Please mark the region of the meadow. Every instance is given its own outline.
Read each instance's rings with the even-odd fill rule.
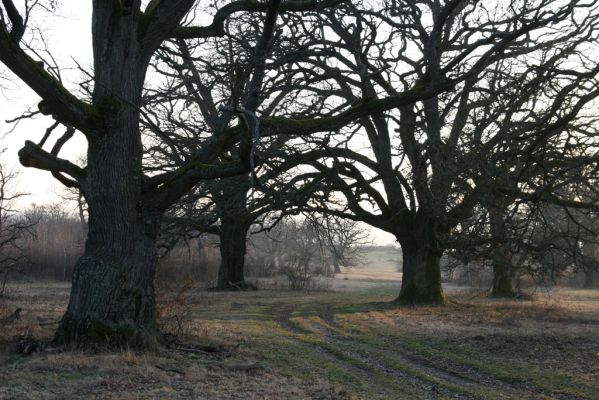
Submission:
[[[449,290],[447,305],[431,307],[401,307],[392,301],[397,294],[397,286],[385,281],[366,287],[348,285],[353,280],[346,277],[334,282],[343,290],[303,291],[268,289],[239,293],[207,292],[191,285],[180,291],[171,291],[161,296],[161,323],[164,330],[171,333],[170,342],[157,350],[141,352],[126,348],[118,350],[86,350],[55,348],[48,342],[67,303],[70,285],[53,283],[12,284],[0,304],[0,317],[22,308],[21,317],[0,329],[0,399],[48,399],[81,398],[136,399],[158,398],[235,399],[598,399],[599,392],[599,291],[562,288],[537,292],[524,300],[493,299],[471,289]],[[27,356],[14,352],[20,337],[35,337],[44,348]]]

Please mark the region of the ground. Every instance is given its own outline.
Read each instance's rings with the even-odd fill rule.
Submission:
[[[398,295],[401,276],[397,271],[398,260],[395,254],[382,250],[368,253],[366,264],[313,285],[322,291],[301,292],[284,290],[284,282],[262,281],[276,288],[242,293],[206,292],[190,281],[161,290],[160,305],[162,328],[175,335],[169,347],[142,353],[129,349],[113,351],[89,351],[57,349],[47,345],[43,351],[24,356],[15,354],[15,336],[32,336],[37,340],[48,342],[67,303],[69,288],[68,284],[46,283],[10,285],[7,295],[0,302],[0,399],[75,399],[79,398],[130,399],[166,398],[171,399],[473,399],[599,399],[599,290],[554,289],[550,291],[538,290],[528,300],[504,300],[488,298],[480,289],[445,286],[450,301],[443,307],[399,307],[391,301]],[[22,308],[21,319],[2,324],[2,318]]]
[[[381,280],[373,287],[361,282],[351,286],[356,277],[342,276],[330,286],[344,286],[342,291],[296,292],[279,289],[240,293],[206,292],[190,285],[183,292],[162,298],[163,327],[179,336],[168,348],[141,353],[128,349],[116,351],[85,351],[47,348],[28,356],[16,355],[14,351],[15,335],[32,335],[39,340],[48,341],[67,302],[69,287],[65,284],[11,284],[7,296],[0,301],[0,319],[20,307],[23,311],[19,320],[0,326],[0,339],[4,344],[0,356],[0,399],[68,399],[85,398],[143,399],[152,398],[239,399],[525,399],[530,398],[599,399],[599,291],[563,289],[535,293],[531,300],[504,300],[490,299],[472,291],[450,291],[448,305],[440,307],[399,307],[390,301],[397,295],[398,285],[392,280]]]

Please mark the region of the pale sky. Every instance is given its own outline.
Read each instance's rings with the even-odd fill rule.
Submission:
[[[25,208],[33,203],[40,204],[63,202],[59,195],[64,187],[47,172],[21,166],[16,155],[26,140],[38,142],[52,122],[50,118],[42,116],[33,120],[22,120],[14,131],[5,135],[12,127],[4,121],[18,116],[29,108],[36,110],[39,97],[8,72],[11,83],[2,82],[2,86],[9,86],[0,92],[0,150],[6,149],[0,160],[3,165],[19,172],[18,190],[30,194],[19,200],[18,207]],[[91,2],[78,0],[63,0],[58,16],[45,15],[41,19],[38,13],[32,23],[42,30],[52,55],[63,70],[62,75],[66,87],[74,91],[81,75],[76,69],[75,60],[84,67],[91,65]],[[75,161],[85,154],[85,141],[81,134],[77,134],[61,151],[61,157]],[[386,245],[394,243],[395,239],[392,235],[371,227],[373,245]],[[56,131],[48,143],[53,143],[62,132]],[[5,67],[0,66],[0,70],[4,74]]]
[[[4,121],[16,117],[29,108],[36,110],[39,97],[8,72],[11,83],[2,85],[7,86],[0,94],[0,149],[7,149],[2,155],[1,163],[9,168],[13,167],[20,172],[19,189],[31,195],[21,199],[20,207],[32,203],[42,204],[62,201],[57,195],[63,187],[48,172],[22,167],[18,161],[17,153],[27,139],[38,143],[44,133],[46,128],[52,124],[52,119],[43,116],[32,120],[21,121],[14,132],[4,135],[13,127]],[[73,59],[86,67],[91,61],[91,34],[90,30],[91,12],[91,2],[86,1],[64,0],[57,16],[50,16],[45,13],[37,13],[31,25],[43,30],[51,53],[63,70],[63,79],[71,84],[65,84],[73,90],[80,75],[78,71],[74,71],[75,63]],[[80,134],[70,141],[61,153],[61,157],[75,160],[85,153],[85,142]],[[54,135],[54,141],[58,137],[59,131]]]

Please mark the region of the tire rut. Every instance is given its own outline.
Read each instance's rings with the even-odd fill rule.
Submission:
[[[299,326],[291,321],[291,316],[296,309],[294,305],[282,304],[272,308],[278,324],[287,331],[298,334],[315,333],[320,335],[325,343],[341,353],[342,357],[319,345],[302,341],[307,346],[318,352],[326,359],[358,378],[372,379],[372,371],[379,371],[386,376],[391,377],[410,387],[409,392],[425,394],[425,398],[449,397],[459,399],[478,399],[482,396],[473,394],[487,390],[495,390],[514,398],[520,398],[533,388],[501,380],[483,373],[472,367],[452,363],[450,368],[445,361],[434,364],[429,360],[423,360],[416,355],[390,348],[399,345],[381,337],[381,345],[373,346],[348,337],[335,321],[334,311],[331,305],[323,305],[315,314],[323,322],[310,318],[304,318],[303,322],[308,329]],[[397,362],[409,370],[413,370],[415,374],[390,366],[389,362]],[[464,388],[466,392],[475,392],[467,394],[452,390],[446,386]],[[360,351],[346,349],[357,345],[363,348]],[[354,364],[365,364],[364,368]],[[345,359],[357,361],[353,363]]]
[[[292,333],[301,334],[309,333],[310,332],[298,326],[291,322],[290,318],[293,313],[297,307],[293,305],[285,304],[280,304],[273,307],[272,312],[274,316],[276,322],[284,329]]]
[[[390,349],[396,345],[383,340],[376,351],[380,356],[373,356],[370,352],[367,356],[364,352],[347,354],[376,367],[388,375],[396,375],[400,377],[409,377],[424,382],[424,386],[430,384],[428,380],[388,366],[383,359],[389,357],[408,368],[428,376],[439,382],[469,389],[475,392],[487,390],[499,391],[511,397],[520,398],[525,393],[534,388],[528,385],[504,381],[483,373],[473,367],[452,363],[451,368],[444,362],[440,362],[433,365],[430,360],[423,360],[413,354]],[[326,324],[321,324],[313,320],[308,320],[310,328],[320,333],[329,340],[344,340],[343,336],[328,327],[332,326],[339,331],[339,327],[335,322],[331,306],[326,304],[320,311],[318,315]],[[453,397],[462,398],[478,398],[448,391]]]
[[[304,322],[309,326],[310,331],[299,327],[290,321],[291,316],[296,308],[294,305],[280,304],[273,308],[273,314],[278,324],[284,329],[292,333],[300,334],[311,333],[317,333],[321,335],[327,345],[333,347],[336,351],[328,349],[324,346],[298,339],[304,346],[316,352],[322,357],[357,379],[361,382],[371,382],[373,378],[378,380],[385,389],[395,391],[399,390],[399,383],[405,384],[410,388],[405,390],[405,394],[417,398],[422,398],[421,393],[426,392],[435,393],[435,387],[408,374],[399,375],[393,376],[399,378],[400,382],[389,384],[388,382],[380,381],[380,378],[373,377],[373,370],[379,370],[378,366],[375,366],[338,348],[335,344],[337,342],[336,333],[332,331],[327,327],[309,319],[304,319]],[[334,315],[329,305],[318,312],[318,316],[330,326],[334,324]],[[427,396],[426,399],[434,399],[438,396]],[[342,358],[336,352],[343,354]],[[390,376],[390,374],[385,373],[385,375]],[[363,363],[364,367],[359,366]]]
[[[436,384],[430,381],[409,373],[389,366],[380,358],[354,351],[350,351],[343,349],[338,349],[347,357],[356,360],[364,364],[368,365],[371,369],[382,372],[384,375],[395,378],[410,386],[414,390],[418,393],[428,393],[431,397],[425,398],[435,398],[439,396],[451,397],[458,399],[473,399],[480,398],[467,395],[448,389],[442,385],[443,382],[448,382],[453,385],[481,389],[475,383],[449,373],[428,367],[424,370],[423,365],[410,362],[405,359],[400,360],[401,364],[430,376],[437,380],[439,380],[441,384]],[[325,305],[319,311],[317,315],[325,323],[322,324],[317,321],[310,319],[305,320],[312,330],[321,334],[329,345],[336,345],[337,348],[346,341],[348,346],[352,346],[352,342],[329,328],[333,326],[336,330],[340,328],[335,323],[333,308],[329,305]]]
[[[344,354],[359,360],[367,364],[378,371],[380,371],[387,376],[395,378],[410,385],[417,393],[428,393],[429,397],[424,398],[450,397],[457,399],[469,400],[472,399],[480,399],[480,397],[469,395],[454,391],[444,386],[440,383],[438,384],[409,373],[391,367],[387,365],[379,358],[352,351],[345,350]]]
[[[387,348],[386,351],[388,354],[406,364],[412,366],[416,369],[421,370],[434,376],[446,377],[448,381],[454,384],[498,390],[511,395],[522,395],[522,390],[529,390],[530,387],[515,385],[511,382],[505,381],[483,373],[476,369],[462,364],[451,363],[451,369],[445,362],[438,360],[433,367],[431,360],[424,360],[406,352],[400,352],[396,350],[389,351]]]
[[[329,346],[333,346],[339,352],[344,355],[341,357],[330,350],[315,344],[303,343],[320,354],[324,358],[346,371],[363,382],[367,382],[381,388],[387,393],[391,392],[396,397],[400,390],[404,396],[395,398],[405,398],[430,399],[436,399],[442,397],[448,397],[465,400],[471,398],[462,396],[454,392],[445,389],[426,381],[412,375],[378,365],[356,353],[345,351],[336,346],[328,342]],[[390,382],[373,374],[373,371],[381,372],[384,376],[395,378]],[[356,365],[357,363],[364,365],[363,367]]]

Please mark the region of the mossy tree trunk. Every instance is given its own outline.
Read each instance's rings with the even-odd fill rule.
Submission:
[[[101,140],[89,144],[86,184],[84,188],[88,204],[89,228],[84,254],[77,263],[75,268],[69,305],[56,335],[56,340],[60,342],[83,342],[87,341],[142,345],[152,341],[157,331],[154,324],[155,313],[153,281],[155,274],[156,256],[155,245],[160,223],[160,212],[146,209],[140,204],[141,182],[141,143],[133,138],[137,128],[137,120],[125,111],[120,111],[116,117],[120,120]],[[122,158],[113,156],[122,152]],[[127,157],[126,153],[136,155]]]
[[[156,341],[158,332],[155,322],[155,303],[153,282],[155,274],[156,257],[155,248],[155,237],[147,232],[142,223],[133,223],[133,229],[124,229],[123,225],[116,226],[115,222],[107,222],[100,233],[96,228],[88,240],[85,253],[76,263],[69,304],[54,339],[60,343],[102,342],[115,345],[150,346]],[[111,235],[114,239],[98,238],[98,233]]]
[[[75,266],[69,305],[55,336],[56,342],[107,342],[111,344],[141,346],[151,344],[156,338],[154,282],[156,259],[155,244],[160,224],[161,210],[152,210],[143,198],[142,145],[139,127],[139,112],[144,81],[150,54],[142,49],[138,37],[137,15],[124,13],[115,2],[94,3],[94,67],[95,83],[92,98],[98,131],[88,137],[88,150],[85,177],[81,181],[81,189],[88,204],[89,226],[84,253]]]

